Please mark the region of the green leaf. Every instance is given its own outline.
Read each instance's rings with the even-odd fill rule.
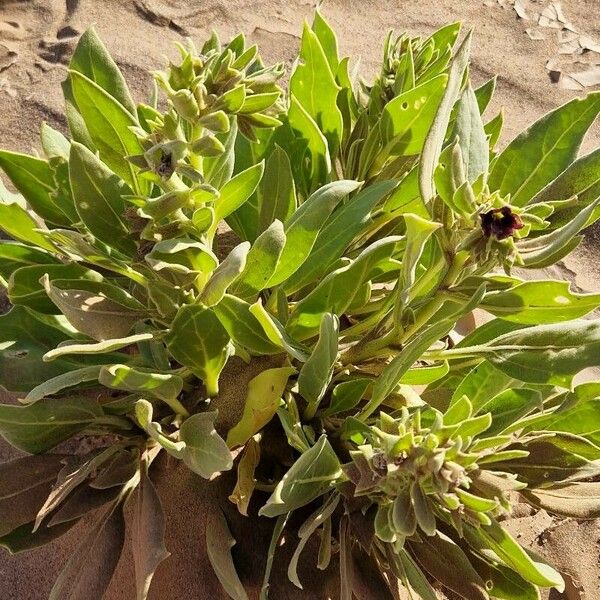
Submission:
[[[265,167],[264,162],[260,162],[237,174],[231,179],[219,190],[220,194],[214,205],[215,217],[211,230],[215,231],[219,220],[227,219],[229,225],[241,237],[245,239],[254,239],[256,235],[255,231],[250,232],[246,230],[247,225],[240,218],[236,212],[255,192],[263,175]],[[247,235],[249,232],[251,236]]]
[[[307,417],[313,416],[330,383],[338,353],[339,323],[338,316],[326,312],[321,319],[319,338],[311,354],[301,369],[298,378],[298,390],[300,395],[308,403],[307,412]]]
[[[600,204],[600,197],[579,212],[573,219],[561,227],[541,236],[524,240],[517,245],[518,250],[522,265],[528,268],[541,268],[555,263],[574,249],[570,244],[574,241],[576,246],[582,238],[574,237],[586,224],[593,213]]]
[[[68,162],[71,142],[61,133],[51,127],[44,121],[42,123],[40,132],[41,142],[44,152],[49,160],[54,159],[61,159]]]
[[[276,220],[284,222],[290,217],[296,209],[296,191],[290,161],[286,152],[276,144],[267,161],[264,175],[260,182],[258,210],[259,212],[258,233],[262,233]]]
[[[386,366],[375,382],[371,399],[361,413],[360,417],[363,421],[375,411],[399,383],[401,379],[428,348],[446,334],[452,325],[442,321],[430,326],[417,337],[403,348],[401,352]]]
[[[227,434],[227,445],[231,448],[244,445],[252,436],[260,431],[275,416],[289,377],[297,371],[291,367],[283,367],[265,370],[250,381],[248,385],[244,409],[241,419]]]
[[[294,358],[301,362],[306,362],[308,356],[306,348],[299,344],[287,334],[282,324],[270,313],[263,307],[260,297],[255,303],[251,305],[249,310],[257,319],[263,331],[271,342],[287,352]]]
[[[168,374],[145,372],[122,364],[104,365],[98,376],[99,383],[107,388],[135,392],[145,392],[150,395],[160,399],[168,401],[177,397],[181,391],[183,386],[183,381],[179,376],[172,374]]]
[[[439,364],[415,367],[410,369],[405,373],[400,380],[400,384],[411,385],[427,385],[436,381],[446,376],[449,371],[449,365],[447,361],[445,361]]]
[[[101,87],[133,115],[135,114],[135,105],[130,95],[124,77],[99,37],[93,25],[81,35],[69,64],[69,68],[84,75]]]
[[[137,120],[118,102],[111,95],[89,78],[76,71],[68,71],[75,100],[93,142],[98,149],[103,162],[137,192],[144,190],[147,186],[138,184],[135,173],[135,168],[125,157],[142,154],[143,150],[137,137],[130,128],[138,125]]]
[[[282,349],[269,340],[256,317],[251,311],[248,303],[234,296],[226,294],[219,304],[213,307],[215,313],[235,343],[245,348],[250,352],[257,355],[281,353]]]
[[[343,382],[335,386],[332,392],[331,401],[329,407],[319,413],[323,416],[327,416],[334,414],[346,412],[351,410],[358,405],[363,398],[367,389],[372,383],[371,379],[362,378],[360,379],[355,379]]]
[[[494,396],[488,391],[485,392],[489,395],[489,400],[478,409],[477,413],[491,413],[493,420],[491,425],[485,432],[485,438],[498,434],[521,418],[542,405],[542,393],[536,390],[526,389],[508,389]]]
[[[40,278],[47,274],[51,279],[76,278],[81,278],[82,280],[99,282],[103,277],[95,271],[85,268],[75,263],[68,264],[48,264],[27,266],[16,269],[9,278],[8,285],[8,297],[12,304],[26,306],[41,313],[50,314],[59,314],[59,310],[46,293]]]
[[[278,91],[273,92],[259,93],[246,96],[243,106],[239,109],[239,114],[247,114],[258,113],[265,110],[273,105],[282,94]]]
[[[410,292],[415,282],[417,267],[422,256],[427,242],[434,232],[442,226],[440,223],[433,222],[413,214],[409,213],[404,215],[404,219],[406,226],[406,246],[402,260],[401,270],[397,286],[397,302],[402,308],[408,304]]]
[[[40,229],[39,225],[28,213],[28,212],[16,203],[6,204],[0,200],[0,229],[7,233],[11,237],[29,244],[33,244],[41,248],[52,252],[56,252],[56,248],[40,233],[35,230]]]
[[[70,135],[73,140],[83,144],[92,150],[95,150],[94,144],[87,129],[83,118],[78,110],[76,101],[73,92],[72,82],[69,75],[65,80],[61,82],[61,86],[63,93],[65,104],[65,113]]]
[[[45,354],[59,344],[71,339],[68,333],[61,329],[57,323],[55,327],[49,323],[41,321],[32,313],[23,307],[13,307],[7,314],[0,316],[0,385],[9,391],[26,393],[39,384],[84,365],[70,360],[59,360],[51,364],[46,364],[41,360]]]
[[[170,555],[164,544],[166,521],[160,499],[152,482],[148,476],[145,466],[142,466],[140,472],[140,482],[131,501],[133,508],[133,514],[131,527],[132,533],[132,544],[136,584],[137,600],[146,600],[153,575],[158,565]]]
[[[135,416],[139,426],[145,430],[149,437],[155,441],[166,450],[168,454],[178,459],[182,458],[186,447],[186,443],[182,441],[176,441],[169,436],[163,433],[162,427],[159,423],[152,421],[154,409],[152,404],[144,399],[140,399],[135,402],[134,409]]]
[[[196,305],[187,305],[180,308],[171,326],[171,330],[167,336],[166,341],[169,351],[176,360],[188,368],[197,376],[203,380],[209,396],[215,396],[218,392],[218,382],[220,374],[231,353],[230,338],[228,333],[215,314],[209,309]]]
[[[105,293],[113,287],[108,284],[95,290],[92,286],[86,290],[84,285],[77,285],[77,282],[65,282],[61,280],[50,281],[48,275],[44,275],[41,281],[46,292],[72,326],[79,331],[98,341],[109,340],[126,336],[135,324],[144,314],[121,301],[121,294]]]
[[[46,400],[27,406],[0,405],[0,433],[10,444],[19,449],[32,454],[44,452],[94,423],[96,419],[103,416],[102,409],[96,401],[90,398],[78,397]]]
[[[226,182],[230,180],[234,169],[236,140],[244,136],[238,136],[237,120],[233,119],[230,124],[230,129],[227,134],[223,134],[216,136],[224,142],[225,151],[218,156],[213,158],[207,157],[203,158],[204,173],[206,182],[219,190]],[[242,93],[244,93],[244,86],[240,86]],[[226,93],[234,92],[235,88]]]
[[[343,198],[358,188],[361,184],[355,181],[347,180],[341,180],[325,185],[314,193],[299,207],[285,224],[286,243],[274,273],[269,283],[269,287],[273,287],[287,280],[307,259],[314,245],[320,230],[328,217]]]
[[[469,84],[463,91],[458,103],[458,108],[453,136],[458,137],[458,143],[461,149],[467,181],[473,183],[483,174],[486,179],[489,165],[489,151],[487,137],[481,117],[478,101],[472,88]]]
[[[217,415],[217,411],[198,413],[185,420],[180,429],[180,440],[186,444],[182,456],[182,460],[191,470],[207,480],[217,473],[231,469],[233,465],[232,455],[226,443],[216,432],[214,425]]]
[[[52,194],[56,188],[52,169],[47,161],[23,154],[0,150],[0,166],[34,211],[43,219],[56,225],[65,226],[70,225],[70,221],[60,207],[55,205]]]
[[[93,597],[101,598],[109,584],[120,557],[124,542],[125,534],[125,526],[123,514],[119,503],[114,502],[101,515],[93,527],[74,551],[68,563],[56,581],[49,595],[49,600],[82,600]]]
[[[247,300],[255,297],[261,291],[266,288],[275,270],[286,242],[286,237],[283,225],[280,220],[275,220],[264,232],[260,234],[248,252],[245,268],[237,280],[231,285],[231,290],[234,295]]]
[[[574,375],[585,368],[597,365],[597,358],[600,351],[600,322],[579,320],[566,323],[535,326],[502,335],[489,344],[483,351],[486,358],[495,366],[506,374],[519,380],[534,383],[547,383],[569,387]]]
[[[478,88],[474,90],[474,92],[477,102],[478,109],[480,114],[483,115],[491,100],[495,91],[497,82],[497,77],[495,76],[490,79]]]
[[[551,413],[538,415],[521,423],[519,427],[524,427],[524,431],[543,431],[564,432],[584,437],[600,446],[600,399],[594,398],[583,400],[577,398],[578,390],[583,386],[577,386],[574,392],[568,395],[576,397],[573,405],[569,400],[565,401],[565,408],[561,406]]]
[[[287,472],[279,483],[267,502],[259,511],[259,515],[273,517],[290,512],[308,504],[331,489],[332,485],[338,480],[342,473],[339,461],[326,436],[322,435],[315,445],[301,455]]]
[[[564,226],[577,216],[585,207],[594,202],[600,197],[600,148],[585,156],[580,158],[573,163],[552,182],[539,192],[529,203],[532,208],[538,203],[558,203],[571,200],[563,206],[555,206],[554,212],[545,219],[550,222],[549,229],[555,229]],[[598,206],[589,218],[586,226],[594,222],[600,215],[600,210]]]
[[[68,388],[92,381],[97,381],[99,373],[103,367],[100,365],[92,365],[73,370],[56,376],[49,379],[36,386],[28,392],[24,399],[20,401],[25,404],[32,404],[48,396],[54,395]]]
[[[320,526],[330,519],[332,515],[339,503],[340,499],[340,495],[332,495],[329,499],[324,502],[323,506],[319,507],[303,524],[298,531],[298,536],[300,540],[289,563],[287,572],[289,580],[300,589],[304,589],[299,579],[297,571],[299,559],[303,550],[310,538]]]
[[[146,262],[156,271],[160,272],[173,273],[175,277],[181,276],[186,283],[193,283],[196,279],[198,274],[209,275],[219,264],[217,258],[208,246],[191,238],[180,237],[164,240],[155,244],[152,250],[145,257]]]
[[[317,7],[314,14],[312,29],[315,33],[318,39],[320,45],[326,57],[331,70],[333,74],[337,73],[339,62],[337,38],[334,31],[321,13],[319,7]]]
[[[600,111],[600,92],[590,92],[586,98],[576,98],[546,115],[514,139],[495,159],[490,173],[489,184],[492,191],[498,190],[501,195],[511,194],[511,203],[516,206],[523,206],[571,164],[575,159],[584,136]]]
[[[579,520],[600,518],[600,482],[576,482],[568,484],[555,486],[545,489],[526,489],[521,492],[530,503],[555,515],[574,518]]]
[[[45,235],[62,250],[74,255],[79,256],[86,262],[126,277],[139,284],[144,285],[147,283],[146,277],[140,272],[134,269],[123,259],[117,258],[116,255],[105,248],[98,242],[76,231],[63,229],[54,229]]]
[[[334,261],[341,257],[346,249],[352,241],[364,228],[370,220],[371,212],[381,199],[388,195],[398,184],[394,181],[373,182],[333,212],[327,220],[318,235],[307,260],[284,283],[284,288],[288,294],[292,294],[305,286],[317,280],[324,274]]]
[[[560,574],[551,567],[532,558],[528,554],[509,533],[494,520],[490,526],[483,526],[476,530],[470,525],[465,525],[465,531],[468,542],[478,550],[488,548],[492,550],[510,567],[519,573],[524,579],[542,587],[554,587],[561,593],[564,589],[564,582]]]
[[[472,32],[469,32],[461,44],[455,55],[450,68],[448,82],[441,102],[430,129],[425,140],[421,156],[419,171],[419,186],[423,201],[427,203],[435,196],[434,175],[440,157],[452,111],[459,94],[463,79],[464,72],[468,64]]]
[[[207,515],[206,532],[206,544],[207,554],[213,570],[228,596],[234,600],[248,600],[248,596],[237,574],[231,553],[231,548],[237,543],[232,536],[224,516],[220,508],[217,507]]]
[[[302,142],[300,156],[295,157],[290,153],[292,168],[296,167],[301,173],[306,175],[305,187],[307,191],[315,190],[329,181],[329,176],[331,169],[331,159],[327,141],[317,124],[293,94],[291,94],[288,115],[289,124],[294,133],[299,136]],[[304,158],[306,153],[308,157]]]
[[[569,281],[527,281],[505,291],[495,292],[486,295],[480,307],[497,316],[506,320],[527,325],[534,325],[548,323],[554,323],[576,319],[582,317],[600,306],[600,294],[579,294],[571,292]]]
[[[433,537],[423,537],[421,543],[411,543],[410,547],[418,562],[431,576],[445,587],[453,591],[467,600],[488,600],[489,596],[486,589],[486,584],[474,568],[463,550],[448,537],[438,532]]]
[[[438,596],[426,577],[414,560],[404,548],[398,554],[398,564],[401,570],[401,578],[404,585],[408,591],[410,600],[416,600],[416,596],[411,595],[413,590],[421,600],[437,600]]]
[[[376,161],[376,165],[383,166],[383,161],[391,156],[412,156],[420,153],[441,101],[449,78],[444,74],[433,78],[420,84],[415,87],[400,94],[387,103],[384,107],[380,122],[380,128],[383,146],[381,153]]]
[[[250,249],[250,242],[243,242],[232,249],[225,259],[212,274],[203,291],[197,301],[208,306],[213,306],[221,301],[229,286],[235,282],[243,272],[245,268],[248,253]]]
[[[494,468],[517,474],[522,480],[526,481],[530,488],[549,487],[553,484],[575,482],[597,477],[600,473],[600,447],[577,435],[565,433],[549,433],[544,436],[537,436],[523,443],[510,446],[507,450],[525,451],[529,453],[526,457],[508,457],[504,460],[495,462]]]
[[[124,220],[125,206],[123,195],[131,195],[131,190],[88,149],[74,141],[71,147],[69,169],[71,187],[77,212],[82,221],[93,235],[105,243],[130,255],[135,252],[136,246]]]
[[[369,246],[350,264],[331,272],[317,285],[315,289],[296,304],[287,324],[286,329],[293,338],[301,340],[309,337],[318,331],[323,313],[329,312],[341,316],[359,295],[361,285],[373,278],[377,271],[377,267],[384,261],[388,259],[402,238],[397,236],[377,240]]]
[[[502,130],[504,123],[504,114],[503,110],[499,110],[501,111],[491,120],[485,124],[484,128],[485,132],[489,139],[489,145],[490,149],[495,149],[496,145],[499,141]]]
[[[490,596],[502,600],[540,600],[540,592],[538,588],[524,579],[517,573],[509,567],[504,566],[496,562],[490,563],[479,560],[473,555],[470,558],[481,577],[486,581],[490,583],[489,592]]]
[[[342,115],[337,105],[337,98],[340,88],[336,82],[324,51],[315,32],[305,23],[303,31],[299,57],[299,61],[290,78],[290,92],[298,101],[316,123],[327,140],[328,146],[332,156],[336,154],[342,137],[343,125]]]
[[[60,346],[45,353],[43,357],[43,361],[53,361],[60,357],[68,355],[83,355],[104,354],[116,350],[130,346],[139,342],[150,340],[154,337],[152,333],[142,333],[122,338],[110,339],[95,343],[81,343],[71,340],[63,342]],[[121,354],[103,357],[107,362],[115,358],[122,358],[128,356],[125,354]]]

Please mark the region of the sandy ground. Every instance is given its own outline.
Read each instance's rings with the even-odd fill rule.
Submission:
[[[188,36],[200,41],[215,27],[224,39],[242,30],[252,42],[259,43],[265,60],[290,62],[298,46],[302,20],[310,17],[315,2],[291,0],[0,0],[0,147],[27,152],[37,148],[39,127],[43,120],[64,129],[60,81],[79,34],[88,26],[95,23],[104,41],[123,70],[136,98],[145,99],[151,81],[146,71],[162,67],[166,56],[175,57],[172,41]],[[499,78],[497,94],[488,112],[492,117],[502,106],[505,110],[504,143],[544,113],[580,93],[551,83],[546,66],[548,61],[566,60],[559,52],[558,31],[545,27],[536,40],[526,33],[533,21],[521,19],[509,0],[327,0],[323,10],[339,34],[342,53],[361,58],[360,73],[367,78],[377,66],[383,36],[389,28],[427,35],[442,24],[459,19],[475,30],[472,77],[477,85],[496,73]],[[534,515],[526,511],[510,525],[527,544],[559,565],[573,579],[565,595],[551,594],[553,600],[560,598],[595,600],[600,597],[600,581],[598,577],[600,530],[598,523],[578,524],[572,521],[555,521],[542,512]],[[81,533],[78,526],[61,541],[28,557],[9,558],[0,554],[0,599],[5,600],[36,600],[47,597],[50,583]],[[583,289],[600,292],[600,228],[589,232],[588,238],[574,255],[545,275],[567,279]],[[564,0],[561,8],[576,31],[600,43],[600,0]],[[175,556],[161,567],[165,583],[163,594],[150,597],[221,598],[220,592],[203,566],[202,575],[207,581],[205,593],[198,596],[177,588],[176,566],[178,550],[182,558],[184,543],[169,548]],[[113,600],[127,600],[132,597],[130,570],[125,563],[108,596]],[[600,124],[596,124],[584,144],[585,151],[600,146]],[[547,0],[522,2],[528,16],[552,4]],[[12,453],[0,445],[0,460],[6,460]],[[307,591],[304,598],[317,598],[316,591]]]

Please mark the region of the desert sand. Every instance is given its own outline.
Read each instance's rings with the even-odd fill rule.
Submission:
[[[136,98],[143,101],[151,87],[148,71],[162,67],[167,57],[177,56],[172,42],[188,36],[201,42],[214,27],[224,40],[242,30],[252,42],[259,43],[266,61],[283,61],[289,66],[298,46],[302,20],[310,17],[315,2],[295,0],[0,0],[0,147],[27,152],[38,149],[38,131],[42,120],[64,130],[60,81],[79,34],[93,23],[122,69]],[[498,87],[494,101],[488,110],[491,118],[503,107],[505,112],[504,144],[545,112],[585,91],[575,78],[583,70],[592,74],[582,80],[593,85],[599,60],[600,26],[600,0],[563,0],[562,6],[547,0],[367,0],[327,0],[322,10],[339,34],[341,53],[360,59],[359,72],[366,79],[375,70],[380,55],[383,37],[388,29],[426,35],[447,22],[458,20],[475,29],[472,76],[476,85],[498,74]],[[552,592],[549,597],[594,600],[600,597],[600,523],[579,524],[569,519],[556,521],[545,513],[524,508],[516,513],[509,526],[525,543],[550,560],[566,574],[569,584],[564,595]],[[201,540],[195,538],[194,526],[185,527],[175,521],[166,543],[173,556],[161,565],[156,575],[157,585],[150,598],[225,598],[207,564]],[[59,569],[73,550],[83,529],[80,524],[57,542],[27,556],[10,557],[0,552],[0,599],[5,600],[35,600],[46,598]],[[600,228],[590,229],[583,245],[570,257],[544,275],[564,279],[587,291],[600,291]],[[173,512],[179,506],[196,526],[202,527],[201,507],[196,502],[207,493],[188,498],[186,478],[174,476],[178,487],[163,486],[163,502]],[[134,597],[130,558],[125,556],[106,597],[112,600],[128,600]],[[191,569],[198,560],[197,582],[189,588],[181,578],[177,566]],[[600,146],[600,124],[595,124],[583,147],[583,152]],[[272,598],[324,598],[315,591],[326,584],[319,582],[303,595],[272,594]],[[0,445],[0,461],[16,456],[6,445]],[[253,533],[246,531],[243,546],[251,546]],[[533,15],[541,13],[547,16],[538,25]],[[559,72],[574,73],[575,80],[565,75],[557,82]],[[261,556],[253,566],[261,568]],[[192,550],[184,557],[184,548]]]

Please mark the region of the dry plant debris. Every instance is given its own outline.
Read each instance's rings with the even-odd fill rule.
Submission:
[[[533,0],[483,0],[486,6],[498,6],[515,12],[518,19],[530,25],[524,30],[532,40],[537,41],[555,38],[557,47],[557,55],[547,61],[546,66],[550,80],[563,88],[577,91],[600,86],[600,43],[578,29],[567,17],[560,2],[552,1],[542,6]]]

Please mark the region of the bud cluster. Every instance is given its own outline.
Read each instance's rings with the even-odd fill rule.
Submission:
[[[129,160],[145,171],[147,177],[168,191],[174,186],[165,183],[176,173],[194,183],[203,182],[202,158],[213,158],[225,152],[223,140],[233,126],[253,142],[257,140],[255,129],[270,129],[282,124],[276,117],[283,109],[280,98],[283,90],[276,84],[285,72],[281,63],[265,67],[255,45],[246,48],[244,36],[240,34],[222,49],[218,36],[214,33],[199,52],[191,41],[178,45],[181,57],[180,64],[171,63],[167,70],[154,73],[155,81],[167,96],[168,106],[165,112],[158,111],[156,100],[151,105],[139,105],[141,127],[135,129],[145,151],[143,155],[131,156]]]
[[[354,496],[366,496],[376,505],[375,530],[377,537],[383,541],[402,545],[405,539],[422,532],[429,536],[436,534],[438,520],[453,523],[460,531],[463,521],[474,526],[489,525],[492,518],[506,511],[509,507],[505,494],[506,489],[519,489],[524,486],[506,473],[488,473],[483,465],[493,461],[494,454],[512,442],[509,436],[474,439],[490,427],[491,419],[489,414],[472,416],[471,403],[464,397],[444,415],[432,408],[423,413],[418,409],[411,413],[405,407],[397,419],[382,412],[377,426],[372,426],[367,443],[359,445],[351,452],[352,462],[344,466],[345,473],[354,486]]]

